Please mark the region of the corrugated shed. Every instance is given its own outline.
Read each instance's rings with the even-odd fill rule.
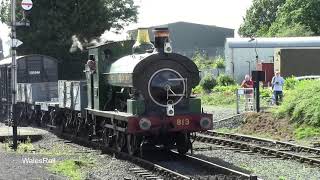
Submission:
[[[266,63],[273,62],[274,56],[274,50],[279,48],[292,49],[316,49],[320,48],[320,37],[285,37],[281,38],[253,38],[255,39],[247,38],[226,38],[225,48],[226,68],[226,73],[230,75],[235,78],[239,82],[241,82],[246,74],[251,74],[249,71],[256,69],[256,56],[258,56],[258,61]]]
[[[205,54],[209,56],[224,55],[224,45],[226,38],[230,37],[234,37],[234,29],[225,28],[221,27],[184,22],[177,22],[173,23],[149,27],[149,33],[151,41],[154,41],[154,36],[152,30],[157,27],[168,27],[170,31],[170,38],[172,42],[172,45],[174,52],[180,53],[189,57],[193,55],[196,50],[199,50]],[[136,39],[137,30],[128,31],[131,39]]]

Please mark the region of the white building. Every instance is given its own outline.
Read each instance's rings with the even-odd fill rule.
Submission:
[[[259,62],[273,62],[274,56],[274,50],[280,48],[320,48],[320,37],[291,37],[289,38],[257,38],[253,39],[247,38],[227,38],[225,44],[226,71],[226,73],[234,78],[237,82],[241,82],[246,74],[249,74],[250,71],[256,69],[257,57]]]
[[[3,54],[3,47],[1,37],[0,40],[0,60],[3,59],[4,55]]]

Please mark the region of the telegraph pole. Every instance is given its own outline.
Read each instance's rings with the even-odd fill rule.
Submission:
[[[12,59],[11,70],[12,76],[11,74],[12,82],[12,100],[11,113],[11,117],[13,132],[13,149],[16,150],[18,145],[17,142],[18,137],[17,136],[17,132],[16,105],[16,89],[17,79],[16,74],[17,76],[16,50],[16,46],[14,43],[15,39],[17,39],[16,36],[16,0],[11,0],[11,37],[12,41],[11,48]]]

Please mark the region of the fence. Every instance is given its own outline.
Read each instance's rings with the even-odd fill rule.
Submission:
[[[254,94],[254,88],[240,88],[236,90],[236,95],[237,99],[236,106],[237,114],[239,114],[242,112],[255,111],[256,109],[256,102]]]

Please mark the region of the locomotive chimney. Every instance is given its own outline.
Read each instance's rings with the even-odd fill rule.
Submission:
[[[160,53],[171,53],[172,51],[172,50],[169,39],[169,29],[167,28],[156,28],[154,29],[155,43],[155,50],[159,52]]]
[[[149,50],[153,50],[154,49],[154,45],[151,42],[149,37],[148,28],[138,28],[137,38],[135,43],[132,48],[133,52],[133,53],[140,54],[145,53]]]

